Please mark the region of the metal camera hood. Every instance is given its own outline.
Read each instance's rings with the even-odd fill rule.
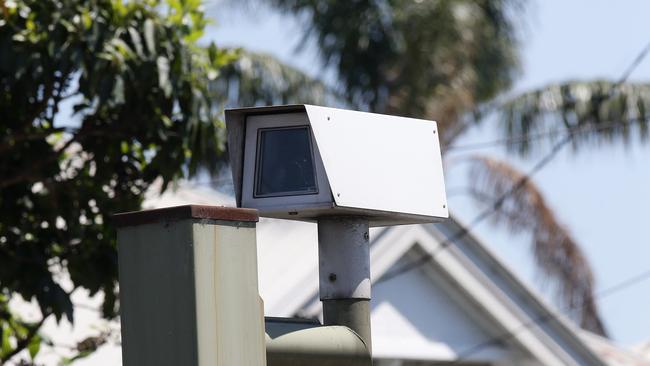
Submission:
[[[315,221],[326,216],[354,216],[367,218],[371,226],[382,226],[433,222],[448,218],[448,213],[440,149],[436,122],[432,121],[306,105],[277,106],[231,109],[225,111],[232,174],[238,207],[257,208],[261,216],[306,221]],[[294,169],[294,165],[276,168],[289,153],[286,149],[295,149],[294,154],[303,154],[299,175],[302,181],[298,185],[273,181],[287,176],[286,169]],[[267,180],[276,185],[285,184],[287,192],[276,192],[278,188],[268,188]]]

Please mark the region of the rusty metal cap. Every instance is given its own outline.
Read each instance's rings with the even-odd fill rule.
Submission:
[[[259,221],[258,211],[255,209],[237,208],[218,206],[194,205],[183,205],[174,207],[119,213],[112,216],[117,227],[133,226],[161,222],[175,221],[186,219],[204,219],[226,221],[255,222]]]

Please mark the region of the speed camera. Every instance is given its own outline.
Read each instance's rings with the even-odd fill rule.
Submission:
[[[301,220],[316,220],[325,216],[359,216],[367,218],[371,226],[434,222],[448,217],[440,150],[436,123],[431,121],[306,105],[279,106],[233,109],[225,111],[230,157],[237,203],[239,207],[257,208],[262,216]]]

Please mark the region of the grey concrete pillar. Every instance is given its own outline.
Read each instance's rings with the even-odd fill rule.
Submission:
[[[258,217],[256,210],[191,205],[115,215],[114,219],[118,227],[118,240],[123,366],[266,366],[263,306],[258,293],[255,227]]]

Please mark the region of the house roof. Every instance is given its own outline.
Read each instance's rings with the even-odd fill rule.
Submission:
[[[448,307],[443,316],[455,316],[455,323],[445,325],[452,327],[475,314],[481,314],[473,320],[484,334],[476,339],[468,340],[469,334],[464,335],[463,339],[446,339],[447,334],[426,334],[418,340],[422,347],[432,346],[432,338],[437,337],[438,353],[410,350],[427,356],[429,360],[443,361],[461,358],[473,361],[494,361],[498,355],[486,356],[483,351],[493,351],[497,349],[493,344],[500,343],[528,354],[542,364],[605,365],[603,361],[585,344],[567,322],[545,305],[473,237],[469,236],[455,242],[444,250],[439,249],[439,244],[462,228],[457,221],[451,220],[446,224],[390,227],[371,236],[371,276],[378,284],[373,287],[373,301],[395,302],[395,297],[385,299],[377,298],[377,292],[399,278],[380,283],[382,276],[404,262],[420,258],[427,253],[438,253],[420,269],[429,286],[437,286],[443,292],[430,296],[429,302],[441,301],[440,296],[452,298],[454,306],[463,309],[462,314],[451,314],[452,310]],[[373,347],[377,355],[386,358],[404,358],[403,348],[394,347],[394,353],[387,352],[387,347],[395,342],[389,337],[373,332]],[[316,283],[310,290],[311,295],[304,305],[289,311],[285,310],[287,316],[292,312],[310,316],[316,316],[320,311],[317,295],[318,288]],[[407,286],[413,286],[403,281],[394,288],[394,292],[404,292]],[[433,308],[430,314],[417,313],[423,316],[437,317]],[[551,319],[537,326],[537,319]],[[299,297],[305,298],[307,290],[303,288]],[[375,307],[373,311],[373,327],[378,323],[374,318]],[[419,280],[411,277],[411,282]]]
[[[608,341],[580,330],[536,295],[474,235],[469,234],[453,241],[452,245],[440,251],[439,245],[463,229],[463,225],[455,218],[439,224],[398,226],[386,228],[371,229],[371,276],[376,283],[373,287],[373,347],[377,356],[385,359],[408,358],[436,361],[453,360],[460,358],[479,362],[503,358],[508,349],[546,365],[642,365],[634,353],[622,350]],[[260,293],[265,303],[265,314],[272,316],[319,316],[321,310],[318,295],[317,233],[315,224],[280,220],[262,219],[258,225],[258,257]],[[433,289],[447,296],[431,295],[430,302],[441,301],[440,297],[448,297],[452,302],[439,305],[447,311],[444,315],[455,319],[456,324],[472,318],[465,326],[469,331],[464,336],[460,331],[456,334],[466,338],[455,345],[445,334],[424,336],[422,331],[409,333],[408,327],[422,320],[404,319],[404,313],[389,304],[397,302],[395,292],[403,292],[418,282],[427,283],[426,288]],[[185,203],[234,205],[234,199],[209,189],[181,186],[178,190],[148,199],[148,207],[162,207]],[[427,253],[438,253],[413,275],[407,275],[381,283],[382,276],[396,267]],[[396,328],[382,326],[383,322],[405,325],[399,329],[413,336],[409,339],[402,337],[403,342],[386,336]],[[382,287],[391,287],[391,282],[398,282],[392,291],[383,291]],[[437,312],[433,308],[429,316],[435,318]],[[481,335],[472,342],[468,340],[477,334]],[[421,287],[420,294],[431,291]],[[454,306],[461,310],[460,314],[454,313]],[[638,363],[627,363],[620,360],[633,360]],[[514,357],[511,351],[506,357]]]
[[[610,340],[587,331],[580,331],[580,336],[600,357],[606,361],[608,365],[617,366],[650,366],[650,355],[647,348],[644,350],[642,346],[634,349],[626,349],[615,344]]]

